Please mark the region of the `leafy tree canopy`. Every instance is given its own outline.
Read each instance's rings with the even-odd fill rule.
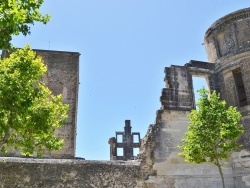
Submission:
[[[196,105],[198,106],[197,110],[192,110],[189,116],[190,120],[189,126],[184,138],[182,139],[183,143],[179,147],[184,150],[179,154],[184,157],[187,162],[200,163],[207,162],[211,162],[215,164],[219,169],[222,179],[223,185],[224,187],[224,182],[223,175],[221,170],[222,160],[227,159],[229,154],[237,148],[238,148],[238,136],[243,133],[243,129],[239,122],[241,115],[236,108],[231,106],[227,109],[225,101],[220,100],[220,95],[215,92],[210,93],[204,89],[200,89],[199,92],[201,97]]]
[[[47,14],[43,15],[39,12],[39,8],[40,8],[43,2],[43,0],[1,0],[0,7],[0,49],[9,49],[11,45],[10,44],[13,35],[19,35],[21,32],[24,36],[30,33],[30,29],[29,25],[34,23],[35,21],[44,23],[45,25],[49,20],[50,16]]]
[[[23,49],[20,49],[11,54],[10,57],[0,60],[0,148],[2,152],[7,153],[11,149],[19,149],[23,155],[32,155],[34,152],[40,155],[46,150],[60,150],[64,141],[53,134],[55,129],[60,127],[66,120],[68,112],[68,106],[62,102],[62,95],[54,96],[48,88],[43,83],[41,77],[43,76],[47,69],[41,58],[37,57],[35,53],[28,46]]]

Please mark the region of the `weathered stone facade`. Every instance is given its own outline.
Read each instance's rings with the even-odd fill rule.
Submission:
[[[47,72],[43,79],[45,83],[49,88],[55,95],[62,94],[64,102],[70,105],[68,118],[66,122],[60,129],[56,130],[55,134],[59,136],[64,139],[64,145],[61,151],[54,151],[50,152],[45,155],[46,157],[57,158],[73,158],[75,155],[76,135],[77,125],[77,110],[78,96],[79,74],[79,58],[80,54],[76,52],[51,51],[45,50],[34,50],[43,60],[46,64],[48,68]],[[20,156],[19,152],[12,152],[7,156]],[[8,56],[8,52],[3,51],[2,57]]]
[[[53,158],[71,158],[75,157],[76,138],[77,124],[77,110],[78,98],[79,76],[79,58],[80,54],[76,52],[49,51],[43,50],[36,50],[37,55],[41,56],[47,65],[48,67],[47,75],[45,76],[44,80],[46,84],[51,90],[54,94],[59,95],[57,94],[62,94],[64,102],[70,105],[69,114],[66,123],[59,129],[54,133],[64,139],[64,145],[61,151],[53,151],[47,155]]]
[[[162,91],[161,102],[162,106],[157,115],[155,124],[151,126],[145,138],[142,143],[141,152],[141,162],[142,170],[146,170],[149,177],[146,181],[147,187],[158,188],[182,187],[189,188],[200,187],[205,188],[222,186],[218,170],[213,164],[203,164],[197,165],[185,163],[182,158],[178,156],[179,149],[176,146],[181,143],[181,139],[187,129],[188,124],[188,120],[187,116],[194,107],[195,102],[193,89],[192,76],[204,77],[207,81],[210,90],[215,90],[221,93],[222,99],[226,100],[228,105],[236,106],[241,111],[243,116],[241,120],[244,127],[245,131],[240,140],[244,150],[234,153],[226,166],[223,167],[226,187],[230,188],[237,187],[250,187],[250,178],[249,174],[250,164],[249,150],[250,120],[250,107],[250,39],[250,8],[235,12],[224,17],[215,22],[207,31],[205,37],[205,45],[210,63],[207,62],[191,61],[183,66],[173,66],[165,68],[166,78],[165,76],[166,87]],[[147,158],[144,154],[150,154]]]
[[[144,183],[141,180],[142,175],[140,171],[140,166],[138,162],[125,162],[127,163],[116,161],[111,162],[109,161],[88,161],[80,159],[49,159],[15,158],[0,158],[0,187],[5,188],[23,187],[30,188],[61,188],[65,187],[70,188],[133,188],[131,187],[140,188],[144,187]]]

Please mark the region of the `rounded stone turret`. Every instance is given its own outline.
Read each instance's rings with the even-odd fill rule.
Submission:
[[[229,14],[223,17],[218,20],[206,31],[205,38],[205,45],[208,57],[209,62],[215,62],[220,59],[238,54],[245,52],[250,51],[250,8],[246,8]]]
[[[232,13],[225,16],[216,21],[207,31],[205,35],[205,45],[208,57],[209,62],[215,63],[214,75],[216,78],[219,92],[221,93],[221,97],[225,100],[229,106],[236,106],[241,111],[242,115],[241,123],[243,124],[245,131],[243,135],[241,136],[240,141],[245,149],[250,149],[250,8],[246,8]]]

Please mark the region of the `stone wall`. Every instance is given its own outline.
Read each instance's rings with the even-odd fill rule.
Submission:
[[[233,153],[232,158],[233,174],[235,181],[235,187],[246,188],[246,187],[250,187],[250,152],[246,150],[241,150],[243,151]]]
[[[150,126],[150,128],[142,143],[142,147],[140,155],[141,161],[141,167],[144,174],[147,174],[147,180],[145,181],[147,188],[201,188],[222,187],[222,184],[218,168],[214,165],[209,163],[201,164],[196,164],[186,163],[182,157],[178,156],[180,150],[177,146],[181,143],[181,139],[184,135],[187,129],[189,119],[188,118],[189,111],[164,110],[159,113],[156,120],[156,124]],[[234,178],[231,164],[229,160],[229,164],[222,167],[227,188],[234,188]],[[147,153],[148,157],[144,157]]]
[[[48,70],[44,78],[46,84],[55,95],[62,94],[64,102],[70,105],[69,113],[68,118],[65,124],[61,128],[56,130],[55,134],[64,139],[64,143],[63,148],[59,151],[53,151],[47,154],[48,157],[57,158],[73,158],[75,155],[76,140],[77,122],[77,111],[78,97],[79,75],[79,58],[80,54],[76,52],[49,51],[45,50],[35,50],[37,55],[41,56],[47,65]]]
[[[34,50],[43,60],[47,66],[47,71],[43,79],[46,85],[51,90],[54,95],[62,94],[64,103],[68,103],[70,107],[67,121],[61,128],[56,130],[55,134],[64,139],[64,144],[62,150],[58,151],[47,152],[45,156],[55,158],[73,158],[75,155],[76,135],[77,125],[77,110],[78,96],[79,74],[79,58],[80,54],[76,52],[50,51],[48,50]],[[19,151],[13,151],[7,156],[20,156]],[[8,52],[4,51],[3,50],[2,57],[6,57],[9,55]]]
[[[0,181],[0,187],[5,188],[21,187],[44,188],[60,188],[64,187],[73,188],[143,188],[144,186],[143,181],[141,181],[141,175],[139,163],[135,162],[93,161],[87,161],[80,159],[43,159],[21,158],[0,158]]]
[[[166,88],[162,88],[162,96],[160,97],[161,103],[162,104],[161,109],[167,110],[171,109],[180,110],[190,110],[194,107],[193,100],[193,96],[192,87],[188,87],[193,84],[192,83],[192,77],[185,66],[177,66],[173,65],[165,68],[165,75],[166,75],[164,80],[166,84]]]

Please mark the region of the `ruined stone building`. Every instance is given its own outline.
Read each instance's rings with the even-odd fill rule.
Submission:
[[[163,89],[160,99],[162,105],[160,110],[157,113],[156,122],[150,128],[141,147],[142,161],[146,166],[151,163],[146,170],[150,169],[157,175],[149,175],[149,179],[145,182],[151,187],[221,187],[221,182],[218,170],[211,164],[204,164],[198,165],[185,163],[182,158],[177,155],[180,149],[176,148],[187,129],[188,121],[187,116],[195,106],[192,76],[204,77],[207,81],[210,90],[215,90],[221,93],[222,99],[226,100],[227,104],[238,107],[243,116],[241,121],[246,132],[241,136],[240,141],[244,150],[233,153],[228,165],[223,167],[223,171],[225,176],[226,187],[250,187],[250,157],[249,152],[250,118],[249,114],[250,94],[250,7],[227,15],[215,22],[206,32],[204,41],[208,57],[208,62],[191,61],[183,66],[172,66],[165,68],[165,75],[166,88]],[[150,155],[151,161],[145,156]]]
[[[204,41],[208,57],[208,62],[192,61],[182,66],[173,65],[165,68],[165,80],[166,86],[162,91],[161,100],[161,107],[157,112],[155,123],[149,126],[147,133],[141,142],[139,159],[135,161],[123,161],[119,160],[105,161],[90,161],[74,159],[36,159],[14,158],[4,158],[5,163],[0,163],[0,187],[50,187],[113,188],[213,188],[222,187],[221,181],[218,170],[214,165],[209,163],[201,164],[195,164],[185,163],[182,157],[177,154],[181,151],[177,147],[187,128],[189,120],[187,116],[195,106],[192,76],[200,76],[206,79],[210,90],[215,90],[221,93],[221,97],[230,105],[238,107],[242,114],[241,122],[246,132],[241,136],[240,141],[243,146],[242,150],[233,153],[227,165],[222,168],[227,188],[243,188],[250,187],[250,112],[250,7],[227,15],[218,20],[207,30]],[[71,111],[72,115],[63,129],[58,134],[69,139],[65,149],[60,154],[63,158],[65,154],[72,157],[75,152],[69,148],[74,148],[75,130],[75,117],[77,105],[77,84],[72,88],[67,84],[70,80],[75,82],[78,78],[71,74],[78,75],[78,53],[66,53],[43,51],[38,51],[49,65],[48,75],[54,75],[48,79],[48,84],[56,88],[55,92],[62,93],[65,98],[72,102]],[[131,144],[131,127],[127,122],[124,132],[117,132],[117,135],[122,134],[125,138],[129,138]],[[118,147],[117,138],[109,140],[112,146]],[[68,75],[61,84],[59,77],[64,74]],[[124,139],[121,145],[122,149],[126,143]],[[131,151],[129,158],[132,156]]]
[[[136,157],[134,153],[134,148],[140,148],[141,139],[140,138],[140,133],[138,132],[131,132],[132,126],[131,128],[130,121],[131,120],[125,120],[125,123],[124,132],[116,132],[116,137],[111,137],[108,142],[110,145],[110,160],[123,160],[125,161],[130,160],[134,160]],[[122,149],[120,154],[117,152],[120,147]],[[118,136],[121,136],[122,139],[120,140],[119,141]],[[137,136],[137,140],[136,138]]]

